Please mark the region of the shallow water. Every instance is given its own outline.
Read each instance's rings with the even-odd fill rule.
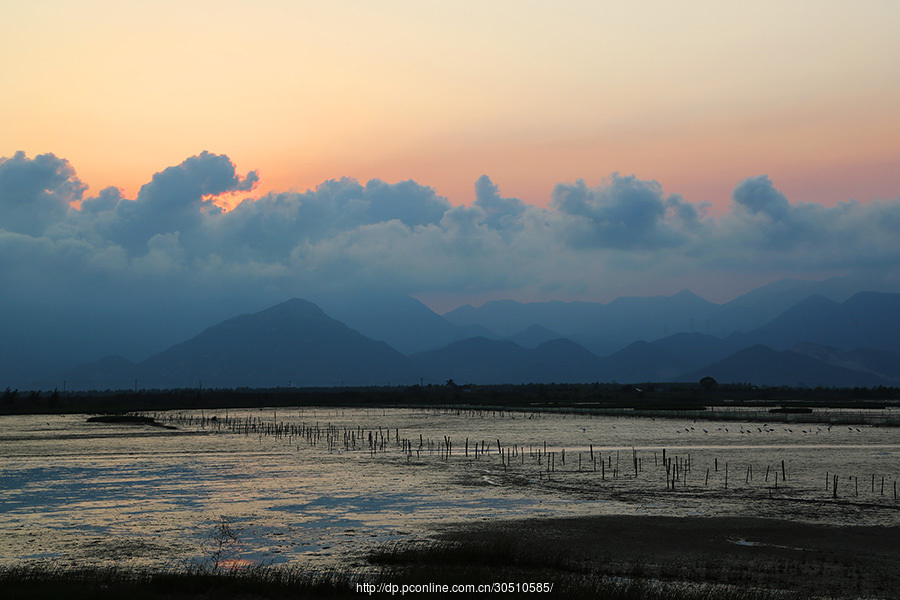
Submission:
[[[0,416],[0,563],[47,559],[57,564],[106,564],[112,561],[144,566],[179,566],[213,561],[362,565],[364,551],[387,540],[426,535],[451,524],[489,519],[596,514],[733,515],[771,516],[827,523],[900,525],[900,504],[893,495],[900,475],[900,428],[762,423],[478,411],[281,408],[161,413],[177,430],[141,425],[86,423],[86,415]],[[231,431],[238,423],[254,425],[255,431]],[[223,522],[235,533],[236,541],[222,535]],[[369,447],[369,433],[378,441],[375,453]],[[280,436],[270,429],[277,421],[282,427]],[[838,497],[831,487],[838,475]]]

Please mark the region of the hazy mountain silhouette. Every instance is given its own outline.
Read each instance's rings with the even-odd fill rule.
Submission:
[[[615,299],[607,304],[584,302],[546,302],[522,303],[509,300],[491,301],[477,308],[467,304],[445,314],[445,319],[457,325],[477,325],[529,346],[535,341],[524,333],[532,327],[547,329],[582,345],[598,356],[607,356],[637,341],[652,341],[683,333],[704,333],[724,340],[737,333],[723,348],[733,352],[756,343],[764,343],[784,350],[801,341],[807,333],[820,327],[811,323],[815,318],[823,318],[828,305],[842,305],[848,303],[862,284],[860,278],[834,278],[820,282],[786,279],[758,288],[722,305],[713,304],[686,290],[673,295],[638,298],[626,297]],[[794,308],[792,313],[770,327],[769,334],[763,328]],[[844,347],[840,339],[835,337],[823,342]],[[896,294],[868,292],[864,293],[890,297]],[[786,322],[794,322],[788,329],[783,328]],[[871,306],[876,311],[890,308]],[[894,347],[887,340],[884,347]],[[808,310],[814,311],[808,315],[801,314]],[[809,324],[802,332],[802,323]],[[872,346],[858,343],[851,346]]]
[[[109,357],[87,366],[58,374],[33,387],[59,387],[64,380],[69,389],[132,388],[181,387],[244,387],[374,385],[445,382],[476,383],[692,381],[709,374],[721,381],[751,382],[760,385],[881,385],[900,381],[900,294],[861,292],[840,303],[819,294],[805,297],[764,325],[723,339],[694,331],[639,339],[638,334],[669,328],[665,323],[686,322],[689,329],[711,304],[686,291],[670,297],[624,298],[607,304],[492,302],[479,309],[469,307],[455,315],[477,320],[506,313],[499,322],[484,321],[504,330],[533,318],[567,326],[582,322],[584,329],[563,337],[541,323],[530,322],[509,340],[497,340],[482,322],[451,324],[414,299],[386,296],[331,302],[333,314],[345,313],[369,332],[409,348],[424,347],[474,331],[487,334],[451,342],[434,349],[415,353],[408,358],[385,342],[375,340],[329,316],[312,303],[297,298],[257,313],[230,318],[135,365],[122,357]],[[579,341],[593,330],[604,347],[620,346],[602,355]],[[756,299],[793,292],[804,284],[786,282]]]
[[[134,386],[138,373],[138,365],[121,356],[108,356],[90,364],[66,371],[58,378],[65,382],[66,389],[87,390],[97,389],[101,390],[110,389],[129,389]]]
[[[887,381],[879,376],[832,365],[796,352],[786,351],[777,351],[764,345],[755,345],[738,352],[722,360],[681,376],[678,381],[696,381],[705,376],[711,376],[721,383],[749,383],[768,386],[843,387],[888,385]]]
[[[219,302],[202,301],[196,294],[172,295],[153,299],[155,310],[143,312],[135,306],[151,300],[142,298],[137,301],[124,295],[97,299],[96,303],[48,307],[40,310],[27,310],[21,314],[0,312],[0,345],[8,348],[9,360],[0,349],[0,384],[23,388],[46,389],[63,388],[63,379],[58,376],[79,365],[110,356],[120,356],[137,362],[196,335],[205,329],[237,314],[261,310],[283,299],[268,300],[265,290],[253,290],[250,285],[239,297],[232,296]]]
[[[845,350],[862,347],[893,351],[900,351],[900,294],[861,292],[840,304],[818,295],[809,297],[789,309],[765,325],[744,335],[742,341],[744,345],[763,344],[779,350],[786,350],[802,342],[831,346]]]
[[[811,285],[815,282],[793,279],[782,279],[751,291],[723,304],[710,316],[708,325],[703,332],[724,338],[735,332],[747,332],[762,326],[805,299],[816,294],[835,300],[830,295]]]
[[[719,307],[686,290],[670,296],[636,297],[618,298],[607,304],[584,302],[547,302],[523,303],[507,300],[489,302],[478,308],[467,305],[443,315],[447,320],[457,325],[479,325],[506,337],[511,337],[536,325],[555,332],[574,341],[600,356],[612,353],[637,340],[652,340],[678,332],[691,332]]]
[[[466,304],[442,316],[450,322],[458,326],[478,326],[495,332],[502,337],[510,337],[534,324],[550,328],[547,322],[559,317],[568,320],[579,318],[571,313],[577,312],[583,303],[548,302],[544,303],[526,303],[510,300],[498,300],[488,302],[477,308]]]
[[[451,323],[417,300],[406,295],[382,293],[378,294],[355,294],[334,295],[315,298],[315,302],[331,317],[344,323],[368,337],[383,341],[404,354],[409,354],[439,348],[454,341],[475,335]]]
[[[258,313],[238,316],[206,329],[197,336],[153,356],[133,367],[130,372],[140,388],[161,388],[202,387],[244,387],[377,385],[414,383],[417,379],[406,357],[383,342],[373,340],[329,317],[315,305],[303,300],[293,299]],[[105,365],[94,364],[82,370],[85,382],[96,382]]]
[[[897,284],[877,277],[855,276],[844,276],[831,278],[821,281],[812,281],[793,279],[783,279],[760,287],[721,305],[709,319],[709,323],[697,329],[723,338],[734,332],[749,332],[768,323],[789,309],[810,296],[818,295],[838,303],[843,303],[862,290],[876,290],[893,293],[898,292]]]
[[[565,337],[558,333],[540,325],[532,324],[532,325],[507,339],[524,347],[534,349],[546,342],[559,339]]]
[[[546,342],[533,349],[526,348],[508,340],[491,340],[480,336],[453,343],[441,349],[414,355],[410,357],[424,375],[426,381],[442,382],[452,378],[457,383],[493,384],[512,383],[571,383],[603,380],[602,360],[582,347],[568,339],[559,339]]]
[[[525,383],[579,383],[597,381],[605,381],[607,378],[602,360],[588,350],[569,339],[561,338],[542,343],[534,350],[528,362],[518,373],[519,377],[518,381]]]
[[[638,341],[615,353],[603,359],[603,369],[608,375],[610,380],[621,382],[671,381],[686,370],[690,363],[680,354],[643,341]]]
[[[426,381],[443,382],[452,378],[457,384],[472,383],[482,384],[499,383],[518,383],[514,379],[522,366],[534,352],[507,340],[492,340],[482,337],[476,337],[452,343],[443,348],[411,355],[410,359]]]
[[[485,327],[473,324],[474,325],[458,326],[459,337],[455,341],[460,341],[474,337],[482,337],[493,340],[497,340],[502,339],[500,335]]]
[[[801,381],[811,385],[881,385],[900,382],[900,294],[862,292],[840,303],[819,295],[808,296],[792,306],[768,323],[747,333],[733,333],[724,339],[696,334],[680,334],[653,341],[652,345],[666,350],[682,359],[679,379],[688,380],[698,374],[728,365],[728,377],[736,381],[758,383],[777,381],[781,384],[797,385]],[[769,364],[772,354],[743,354],[750,347],[763,347],[773,351],[793,351],[790,355],[781,356]],[[649,370],[654,358],[636,359],[636,363],[644,360]],[[838,368],[829,375],[826,371],[834,367]],[[793,375],[789,374],[788,368],[797,369]],[[825,381],[842,382],[826,384]]]
[[[741,344],[728,340],[723,340],[715,336],[696,333],[680,333],[653,341],[652,345],[667,352],[668,356],[678,356],[677,360],[672,361],[673,366],[678,365],[684,370],[692,370],[722,359],[742,348]]]
[[[874,374],[897,385],[900,381],[900,353],[890,351],[867,348],[862,348],[846,351],[834,347],[804,342],[793,347],[791,351],[816,359],[830,365],[857,371]]]

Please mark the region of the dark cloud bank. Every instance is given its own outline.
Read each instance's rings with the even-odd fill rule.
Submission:
[[[675,292],[687,281],[729,285],[743,278],[862,271],[890,279],[900,259],[900,199],[862,204],[851,200],[831,208],[790,202],[765,175],[738,183],[727,213],[712,217],[708,205],[665,194],[658,183],[613,173],[595,188],[581,181],[557,184],[546,210],[505,196],[486,175],[475,182],[476,200],[471,206],[453,206],[431,188],[412,181],[391,184],[376,179],[364,184],[349,178],[327,181],[313,190],[252,195],[258,172],[241,177],[228,157],[204,152],[155,174],[134,198],[125,198],[117,188],[108,188],[91,197],[68,162],[49,153],[29,158],[22,153],[0,160],[0,337],[0,359],[9,373],[38,357],[49,367],[66,365],[74,355],[89,360],[115,352],[138,360],[235,313],[257,310],[289,298],[341,293],[396,292],[406,294],[505,294],[512,297],[602,298],[632,289]],[[229,192],[245,192],[248,199],[226,213],[209,198]]]

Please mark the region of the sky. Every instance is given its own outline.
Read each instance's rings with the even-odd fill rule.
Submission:
[[[379,288],[414,295],[439,312],[495,298],[608,301],[620,295],[672,294],[686,288],[718,303],[783,277],[815,279],[864,271],[895,282],[900,256],[900,61],[900,4],[890,1],[705,2],[361,1],[152,2],[7,0],[0,13],[0,283],[1,333],[55,314],[92,323],[116,310],[123,320],[174,314],[181,305],[216,318],[305,295]]]
[[[613,171],[659,182],[665,190],[725,211],[732,189],[745,177],[768,174],[792,201],[824,203],[896,198],[900,147],[900,43],[896,35],[900,6],[891,1],[706,2],[488,1],[426,2],[405,0],[308,2],[292,0],[159,2],[7,0],[0,23],[0,66],[5,74],[0,119],[5,157],[21,149],[31,156],[48,152],[67,159],[93,192],[114,185],[133,197],[152,174],[205,150],[228,155],[241,169],[261,171],[260,191],[306,190],[337,177],[423,182],[456,205],[474,202],[474,181],[486,173],[510,195],[546,207],[555,184],[582,179],[595,186]]]

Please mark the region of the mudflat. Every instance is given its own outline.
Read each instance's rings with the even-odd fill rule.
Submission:
[[[790,591],[803,595],[848,598],[900,598],[900,527],[864,526],[836,526],[754,517],[612,516],[510,520],[481,523],[443,532],[439,538],[446,543],[470,546],[473,556],[483,552],[482,561],[489,561],[493,553],[500,562],[516,562],[535,570],[567,571],[592,576],[607,576],[692,584],[713,584]]]

